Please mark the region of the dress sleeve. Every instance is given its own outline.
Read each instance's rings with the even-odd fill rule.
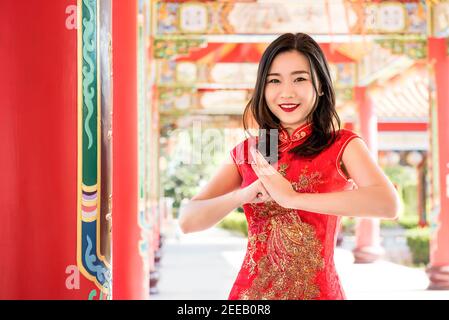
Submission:
[[[250,137],[240,143],[233,148],[230,152],[233,161],[237,167],[243,182],[245,176],[245,172],[247,172],[250,159],[249,151],[251,147],[256,147],[256,138]]]
[[[336,163],[336,167],[338,172],[345,180],[349,180],[349,178],[344,172],[341,165],[342,163],[342,159],[343,153],[346,147],[349,143],[349,142],[355,138],[357,138],[361,139],[361,137],[352,131],[350,130],[345,129],[341,129],[339,137],[337,141],[337,150]]]
[[[242,149],[238,146],[242,145],[240,144],[236,146],[229,152],[233,161],[236,166],[241,177],[243,178],[241,167],[242,161],[241,161],[239,149]]]

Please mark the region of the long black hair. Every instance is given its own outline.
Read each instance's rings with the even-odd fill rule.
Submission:
[[[316,100],[312,109],[307,118],[307,122],[312,123],[312,132],[304,142],[289,151],[303,157],[313,157],[318,154],[334,141],[336,137],[336,131],[340,129],[340,120],[335,107],[335,95],[328,65],[324,54],[317,42],[312,39],[309,35],[302,33],[293,34],[287,33],[282,35],[272,42],[266,49],[263,54],[259,64],[256,83],[253,95],[246,107],[243,114],[243,124],[245,131],[248,131],[248,123],[252,116],[258,125],[259,129],[259,140],[269,145],[270,137],[270,129],[280,129],[280,121],[271,111],[266,102],[264,93],[265,89],[267,75],[274,59],[280,53],[291,51],[296,51],[304,55],[307,59],[310,65],[312,82],[316,95]]]

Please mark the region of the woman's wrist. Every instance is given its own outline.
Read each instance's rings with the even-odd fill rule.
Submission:
[[[236,203],[236,207],[239,207],[243,205],[244,203],[244,199],[242,189],[238,189],[238,190],[233,191],[233,198],[234,198]]]
[[[285,207],[291,209],[299,209],[298,202],[300,201],[301,193],[295,192],[297,191],[292,190],[291,194],[290,192],[287,198],[286,205]]]

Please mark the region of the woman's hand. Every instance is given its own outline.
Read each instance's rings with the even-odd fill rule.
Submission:
[[[281,206],[288,208],[291,203],[291,199],[297,194],[293,188],[290,182],[286,179],[266,161],[264,157],[256,149],[252,148],[251,153],[255,162],[256,163],[252,163],[252,167],[262,184],[268,192],[271,198]]]
[[[243,189],[238,190],[241,204],[250,203],[258,203],[270,201],[272,200],[269,194],[266,189],[263,185],[261,181],[259,179],[254,182],[248,186]]]

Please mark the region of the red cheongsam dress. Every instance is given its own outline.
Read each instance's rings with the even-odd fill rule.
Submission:
[[[273,201],[255,204],[244,204],[243,208],[248,224],[248,242],[245,258],[229,295],[229,299],[249,299],[253,300],[272,299],[324,299],[328,300],[345,299],[345,295],[334,265],[334,252],[340,220],[338,216],[284,208]],[[353,181],[347,178],[341,167],[341,158],[346,145],[354,138],[359,137],[351,131],[343,129],[338,132],[336,140],[318,155],[311,159],[304,159],[288,152],[289,150],[305,141],[312,131],[312,124],[306,124],[296,129],[291,136],[282,128],[279,137],[279,150],[278,171],[290,181],[295,191],[301,193],[326,193],[353,189],[355,185]],[[251,158],[249,148],[251,144],[255,145],[256,138],[249,138],[232,149],[231,153],[242,179],[241,189],[258,179],[250,164]]]

